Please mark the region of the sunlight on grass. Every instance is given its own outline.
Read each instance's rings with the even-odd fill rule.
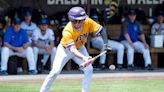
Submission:
[[[99,81],[94,80],[91,85],[90,92],[163,92],[164,88],[163,86],[164,84],[164,80],[117,80],[103,81],[97,80]],[[9,83],[2,83],[1,81],[0,86],[0,92],[39,92],[39,90],[42,84],[41,82],[34,82],[30,83],[30,82],[13,83],[7,82]],[[76,81],[59,81],[57,80],[52,86],[49,92],[81,92],[81,82],[80,80]]]

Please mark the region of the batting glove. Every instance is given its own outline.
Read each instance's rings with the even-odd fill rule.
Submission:
[[[93,63],[93,60],[91,56],[84,58],[85,60],[83,61],[86,61],[79,66],[82,68],[84,68]]]
[[[92,58],[91,56],[85,56],[81,59],[85,61],[86,61]]]
[[[106,44],[104,44],[104,50],[107,51],[111,51],[113,49],[111,48]]]

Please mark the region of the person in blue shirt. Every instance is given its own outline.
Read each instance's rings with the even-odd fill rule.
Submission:
[[[125,20],[122,24],[122,28],[121,37],[120,35],[121,42],[125,47],[127,50],[127,54],[128,68],[129,70],[133,70],[134,68],[133,62],[134,56],[134,52],[135,50],[143,54],[143,57],[145,61],[145,69],[151,69],[151,61],[149,49],[149,45],[147,43],[145,39],[145,35],[144,35],[142,27],[136,20],[136,13],[134,9],[131,9],[128,11],[127,20]],[[139,40],[140,38],[140,42]]]
[[[6,32],[4,36],[4,47],[2,48],[1,57],[1,74],[4,75],[8,75],[7,70],[7,66],[8,60],[10,56],[14,56],[15,55],[21,57],[26,57],[29,65],[29,74],[35,74],[37,73],[36,68],[36,62],[34,61],[34,57],[32,47],[31,49],[30,44],[28,39],[28,35],[26,31],[22,29],[20,25],[21,21],[19,18],[15,18],[13,22],[13,26],[6,29]]]

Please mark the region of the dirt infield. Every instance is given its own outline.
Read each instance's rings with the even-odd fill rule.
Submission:
[[[117,72],[113,71],[111,72],[97,72],[93,74],[93,80],[164,80],[164,72],[162,71],[145,72],[141,71],[129,72],[123,71],[125,72]],[[39,74],[41,75],[37,74],[39,75],[12,75],[4,76],[0,76],[0,82],[42,82],[45,78],[48,75],[46,74]],[[76,72],[72,71],[70,72],[67,71],[63,72],[58,76],[57,80],[59,80],[59,81],[64,79],[65,80],[71,81],[74,80],[81,80],[83,76],[83,74],[81,72],[77,71]]]

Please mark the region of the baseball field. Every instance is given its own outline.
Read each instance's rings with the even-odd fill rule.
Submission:
[[[164,72],[108,72],[104,73],[94,73],[90,89],[90,92],[164,92]],[[4,76],[0,76],[0,92],[39,92],[39,90],[41,86],[43,81],[47,75],[48,74],[43,74],[45,75],[16,75]],[[71,73],[67,74],[63,74],[59,75],[57,79],[52,86],[49,92],[81,92],[81,82],[83,75],[82,73]]]

